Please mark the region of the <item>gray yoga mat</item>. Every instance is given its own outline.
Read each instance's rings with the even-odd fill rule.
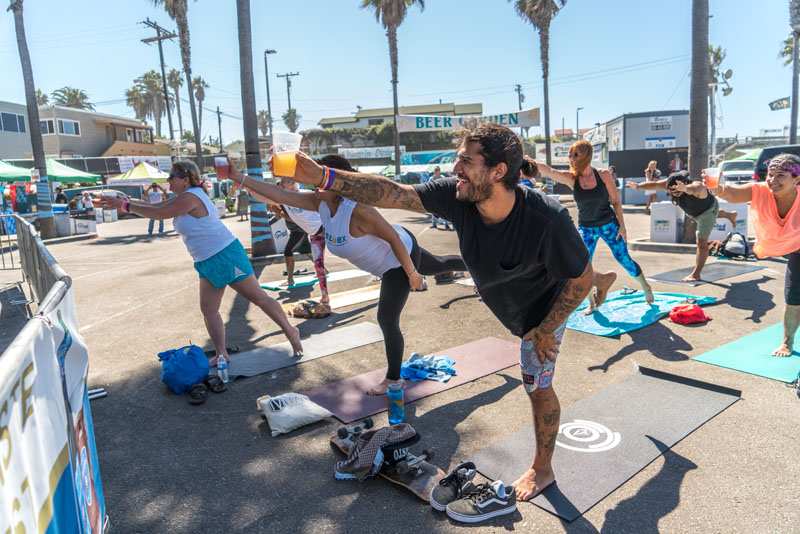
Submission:
[[[568,521],[573,521],[631,478],[672,446],[739,399],[740,391],[647,368],[641,366],[636,373],[624,381],[610,386],[590,397],[578,401],[563,412],[553,460],[557,481],[530,502]],[[481,473],[492,479],[500,479],[510,484],[530,467],[535,441],[532,426],[528,425],[481,450],[473,459]]]
[[[290,345],[288,341],[267,347],[255,349],[231,355],[228,374],[232,377],[250,377],[287,367],[380,341],[384,338],[377,324],[366,322],[354,325],[339,327],[322,333],[313,335],[303,340],[304,354],[302,358],[295,358]],[[216,372],[216,368],[212,368],[211,372]]]
[[[706,282],[713,282],[763,269],[765,267],[749,263],[744,263],[722,260],[705,265],[701,273],[702,281],[698,282],[682,282],[681,280],[695,269],[690,267],[668,271],[651,276],[648,276],[648,279],[662,282],[675,283],[694,286]]]

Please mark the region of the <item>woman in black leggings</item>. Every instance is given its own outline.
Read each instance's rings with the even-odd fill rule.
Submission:
[[[326,246],[330,252],[351,262],[355,266],[382,279],[377,314],[378,323],[383,333],[388,365],[386,378],[366,391],[373,396],[384,394],[389,384],[401,381],[400,372],[405,347],[399,321],[410,291],[424,289],[423,275],[435,275],[440,273],[467,270],[460,256],[436,256],[420,247],[411,232],[401,226],[389,224],[375,208],[359,204],[329,191],[318,191],[314,194],[293,193],[267,183],[255,181],[239,174],[232,178],[252,192],[273,202],[319,212],[325,235]],[[340,156],[326,156],[319,163],[331,169],[354,171],[348,161]]]

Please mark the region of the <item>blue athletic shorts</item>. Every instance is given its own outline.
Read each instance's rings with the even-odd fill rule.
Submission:
[[[244,248],[237,238],[228,246],[213,256],[205,260],[193,264],[201,279],[205,278],[216,288],[222,288],[245,279],[255,273]]]

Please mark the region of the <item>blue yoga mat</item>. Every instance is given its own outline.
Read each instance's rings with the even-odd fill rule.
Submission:
[[[781,342],[783,334],[783,325],[779,323],[753,333],[721,346],[694,358],[695,360],[718,366],[789,383],[796,379],[800,370],[800,353],[796,348],[792,356],[784,358],[772,356],[772,351],[778,347]],[[795,347],[800,339],[800,332],[795,338]]]
[[[616,336],[645,327],[668,315],[670,310],[676,305],[684,303],[689,299],[693,299],[700,306],[716,303],[716,297],[698,296],[681,293],[654,292],[655,300],[653,305],[647,305],[643,292],[639,291],[628,293],[621,291],[617,291],[609,294],[606,300],[600,308],[590,315],[584,315],[583,311],[589,306],[588,299],[584,301],[568,319],[567,328],[591,334],[608,337]]]

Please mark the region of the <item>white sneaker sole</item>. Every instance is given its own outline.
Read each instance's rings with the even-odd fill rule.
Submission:
[[[446,511],[448,517],[449,517],[455,521],[465,523],[479,523],[495,517],[510,514],[516,511],[516,505],[488,513],[475,516],[469,515],[463,515],[453,511],[448,508]]]
[[[429,496],[429,501],[433,509],[440,512],[445,512],[446,510],[446,504],[444,505],[441,504],[436,501],[433,497],[434,490],[436,489],[436,485],[435,487],[431,489]]]

